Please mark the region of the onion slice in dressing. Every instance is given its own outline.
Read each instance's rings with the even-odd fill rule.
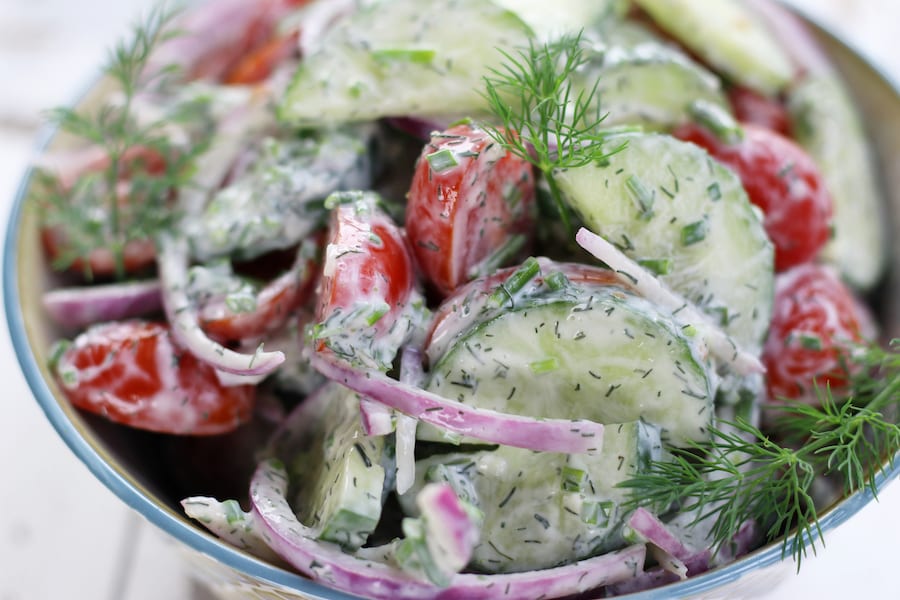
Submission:
[[[396,600],[493,600],[501,596],[506,600],[542,598],[550,599],[576,595],[603,586],[626,581],[641,573],[646,555],[645,544],[635,544],[616,551],[567,565],[544,570],[494,575],[472,574],[457,574],[445,589],[418,579],[388,564],[359,557],[341,551],[338,546],[313,540],[314,532],[301,523],[286,500],[287,480],[285,472],[278,462],[270,460],[260,464],[251,482],[249,498],[263,528],[262,535],[270,547],[301,572],[315,580],[345,592],[375,599]]]
[[[344,385],[370,400],[379,402],[418,420],[454,433],[492,443],[534,450],[572,454],[596,454],[602,446],[604,425],[588,420],[539,419],[473,407],[393,379],[382,373],[372,370],[364,370],[353,366],[332,353],[326,351],[313,353],[310,359],[311,365],[324,376]]]
[[[65,328],[78,329],[103,321],[120,320],[143,316],[162,310],[161,285],[156,279],[128,282],[54,289],[44,294],[42,302],[49,316],[57,323]]]
[[[765,373],[765,368],[757,356],[739,348],[736,343],[721,329],[713,324],[695,307],[677,294],[666,287],[653,275],[628,257],[605,239],[582,227],[576,234],[576,241],[585,250],[604,263],[626,282],[647,299],[677,314],[678,320],[694,326],[712,354],[739,374]]]
[[[181,344],[200,360],[209,364],[220,371],[234,375],[258,376],[272,372],[285,361],[285,356],[281,351],[267,352],[260,347],[253,354],[236,352],[225,347],[208,337],[200,326],[197,308],[191,301],[187,293],[188,275],[188,258],[187,241],[182,237],[175,238],[170,235],[161,235],[157,246],[159,275],[163,290],[162,296],[164,309],[171,325],[173,334]],[[234,383],[242,383],[239,379]]]

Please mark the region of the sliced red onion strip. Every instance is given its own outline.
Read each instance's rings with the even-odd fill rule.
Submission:
[[[383,404],[363,397],[360,400],[360,413],[361,425],[364,433],[368,436],[382,436],[391,433],[395,429],[393,411],[388,407]]]
[[[658,279],[619,250],[605,239],[582,227],[576,234],[576,240],[581,247],[611,268],[625,282],[629,284],[647,299],[673,312],[677,311],[679,320],[687,322],[696,327],[700,335],[715,356],[732,367],[739,374],[764,373],[765,369],[758,357],[739,348],[736,343],[719,328],[709,322],[708,318],[684,299],[664,286]]]
[[[676,582],[680,579],[679,576],[661,567],[654,567],[636,575],[633,579],[611,585],[606,588],[607,597],[619,596],[643,591]],[[710,553],[707,549],[698,553],[693,557],[683,563],[687,573],[692,576],[706,571],[710,557]]]
[[[43,295],[43,304],[49,316],[56,322],[66,328],[80,328],[103,321],[120,320],[144,316],[162,310],[161,284],[156,280],[130,282],[55,289]]]
[[[376,599],[397,600],[475,600],[557,598],[578,594],[603,586],[629,580],[641,571],[646,555],[644,544],[632,545],[621,550],[553,569],[498,575],[460,574],[454,577],[449,588],[440,588],[416,579],[392,566],[344,553],[337,546],[312,540],[313,532],[298,521],[285,496],[287,481],[285,472],[278,462],[269,460],[259,466],[250,484],[250,499],[255,513],[264,529],[262,535],[271,548],[302,573],[325,584],[346,592]]]
[[[284,362],[285,356],[281,351],[265,352],[261,347],[253,354],[241,353],[228,349],[208,337],[200,327],[197,310],[186,293],[188,278],[188,260],[187,243],[184,238],[174,238],[169,235],[163,235],[158,244],[158,264],[160,280],[163,287],[163,305],[174,335],[181,344],[199,359],[221,371],[235,375],[263,375],[271,372]]]
[[[828,56],[823,50],[806,24],[794,13],[787,9],[779,3],[772,0],[749,0],[749,4],[784,50],[792,61],[800,76],[807,75],[820,75],[833,73],[834,68]]]
[[[447,573],[454,574],[459,573],[469,562],[480,537],[478,526],[468,514],[451,486],[447,483],[426,485],[417,495],[416,502],[427,528],[426,544],[432,557]]]
[[[603,425],[587,420],[540,419],[501,413],[464,404],[392,379],[380,372],[361,370],[352,366],[331,353],[314,353],[310,359],[313,367],[323,375],[342,384],[371,399],[382,403],[422,422],[428,423],[448,431],[492,443],[535,450],[573,454],[596,454],[602,446]]]
[[[669,530],[667,526],[654,515],[643,507],[639,507],[628,519],[627,524],[632,530],[646,540],[679,560],[684,561],[695,555],[696,551],[685,546],[683,542]]]
[[[396,458],[396,490],[398,494],[403,494],[411,488],[415,480],[415,445],[418,422],[416,419],[401,413],[396,416],[395,452]],[[400,381],[411,386],[420,387],[424,384],[424,375],[422,367],[422,354],[420,350],[411,346],[403,350],[400,367]]]

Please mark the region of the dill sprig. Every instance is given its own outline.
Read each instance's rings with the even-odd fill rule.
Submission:
[[[710,442],[672,451],[671,461],[654,461],[648,471],[622,483],[630,489],[630,506],[647,505],[662,513],[676,506],[681,512],[695,512],[697,522],[711,519],[710,534],[715,548],[728,543],[746,520],[754,520],[765,528],[767,541],[782,538],[782,556],[792,555],[799,566],[808,549],[815,551],[815,538],[823,539],[812,489],[817,476],[838,476],[848,494],[867,487],[876,495],[875,475],[892,464],[900,448],[900,427],[895,420],[900,403],[900,340],[893,340],[889,350],[874,346],[857,352],[852,365],[848,365],[849,384],[838,398],[828,387],[818,389],[820,406],[789,402],[771,407],[779,413],[770,435],[741,419],[711,427]]]
[[[500,68],[493,68],[484,79],[485,87],[483,94],[493,115],[499,122],[499,126],[485,123],[484,128],[493,139],[515,155],[531,163],[543,174],[566,229],[571,230],[569,214],[554,176],[554,169],[576,168],[594,162],[602,162],[615,152],[604,149],[606,137],[600,129],[604,119],[597,91],[600,80],[595,80],[593,86],[575,90],[571,77],[588,62],[580,31],[541,45],[531,41],[528,47],[511,52],[499,49],[505,60]]]
[[[137,102],[141,95],[162,91],[176,69],[168,66],[149,73],[148,66],[153,52],[161,43],[178,34],[171,25],[179,11],[160,4],[151,9],[134,27],[131,36],[113,46],[103,71],[114,90],[105,95],[101,104],[89,110],[61,107],[49,111],[48,118],[62,130],[90,146],[100,147],[106,159],[102,168],[89,170],[65,185],[49,170],[37,170],[33,191],[45,225],[60,228],[64,233],[64,245],[52,265],[57,269],[67,269],[99,248],[109,249],[114,257],[116,277],[125,276],[125,248],[130,242],[151,240],[157,232],[169,227],[175,220],[170,204],[173,192],[190,177],[194,159],[207,148],[209,136],[201,132],[188,144],[171,139],[172,127],[190,123],[194,132],[204,130],[195,124],[206,119],[208,99],[192,99],[172,107],[157,118],[138,114]],[[90,260],[83,260],[86,278],[92,278]]]

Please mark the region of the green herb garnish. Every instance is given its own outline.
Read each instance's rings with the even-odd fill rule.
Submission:
[[[900,406],[900,340],[893,340],[890,351],[874,346],[856,356],[846,391],[837,398],[829,388],[817,389],[821,406],[792,402],[771,407],[779,412],[773,432],[768,434],[741,419],[711,427],[711,442],[686,449],[674,449],[671,461],[654,461],[649,471],[621,484],[631,489],[630,506],[648,505],[661,513],[676,505],[682,512],[696,511],[697,521],[712,519],[711,535],[716,547],[727,544],[745,521],[752,519],[764,527],[769,542],[783,536],[783,555],[791,554],[799,565],[809,546],[815,552],[814,534],[822,535],[812,489],[814,480],[822,475],[840,477],[848,494],[866,487],[876,494],[875,475],[892,463],[900,448],[900,428],[895,419]]]
[[[499,50],[506,60],[503,65],[484,78],[485,86],[484,96],[493,115],[498,119],[500,127],[487,123],[484,128],[491,138],[517,156],[531,163],[543,174],[566,229],[571,231],[570,217],[554,175],[554,169],[576,168],[591,163],[602,163],[619,148],[607,150],[601,126],[605,116],[601,111],[597,90],[599,80],[589,89],[574,91],[571,76],[588,62],[582,44],[581,33],[563,36],[554,42],[540,45],[531,42],[528,47],[513,53]]]
[[[125,276],[125,247],[133,242],[150,242],[156,233],[170,227],[175,218],[171,205],[173,191],[190,179],[195,158],[206,149],[209,134],[205,133],[187,143],[173,141],[170,133],[173,127],[190,124],[196,134],[197,122],[206,123],[208,99],[203,98],[182,102],[169,108],[162,117],[146,117],[139,109],[141,95],[164,87],[175,72],[174,66],[149,73],[147,68],[152,54],[159,44],[177,35],[170,26],[177,12],[157,6],[136,26],[130,39],[118,43],[110,53],[104,73],[114,88],[99,107],[83,110],[63,107],[50,111],[49,118],[63,131],[98,149],[103,157],[100,166],[78,175],[74,182],[61,182],[51,171],[37,170],[32,194],[41,210],[44,226],[59,228],[63,235],[61,252],[54,262],[54,268],[65,269],[82,260],[86,277],[93,278],[89,257],[92,251],[104,248],[112,253],[116,277]]]

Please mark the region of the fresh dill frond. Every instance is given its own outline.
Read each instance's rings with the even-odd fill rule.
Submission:
[[[483,95],[491,112],[500,124],[488,123],[483,126],[492,139],[515,155],[529,162],[543,174],[566,229],[571,230],[569,214],[554,176],[554,169],[574,168],[606,160],[616,149],[609,150],[601,127],[604,117],[597,92],[599,80],[589,87],[575,90],[572,76],[588,63],[580,33],[565,35],[554,41],[540,45],[532,41],[528,47],[512,52],[500,50],[505,60],[501,67],[495,68],[484,78],[485,88]]]
[[[782,538],[782,555],[792,555],[799,566],[808,549],[815,551],[815,538],[823,539],[812,489],[817,476],[839,476],[847,494],[868,487],[873,496],[876,492],[875,475],[893,462],[900,451],[900,427],[895,420],[900,403],[900,340],[893,340],[888,350],[875,346],[857,352],[847,388],[836,398],[834,389],[819,389],[819,406],[794,402],[771,406],[779,415],[771,432],[766,432],[742,420],[722,422],[710,429],[710,442],[673,450],[671,460],[653,462],[648,470],[621,484],[630,490],[629,506],[647,505],[662,514],[676,506],[681,512],[695,512],[697,522],[712,519],[710,534],[715,548],[728,543],[746,520],[753,520],[765,529],[767,541]]]
[[[129,38],[118,43],[110,52],[103,72],[113,89],[96,105],[85,109],[64,107],[50,110],[47,117],[63,131],[80,140],[83,146],[98,148],[102,156],[70,182],[61,182],[53,171],[38,168],[31,193],[41,212],[43,226],[57,229],[58,252],[53,261],[54,268],[64,270],[81,261],[86,278],[92,278],[90,254],[99,248],[112,252],[117,279],[124,277],[126,247],[131,243],[151,240],[157,232],[170,226],[175,220],[171,201],[175,190],[189,179],[194,161],[207,148],[211,134],[211,126],[207,117],[209,99],[201,98],[178,102],[164,110],[142,111],[140,104],[165,87],[175,68],[163,68],[151,73],[147,69],[153,52],[161,43],[177,34],[172,24],[179,11],[159,4],[154,7],[135,26]],[[172,139],[172,130],[189,123],[192,136],[190,143]]]

